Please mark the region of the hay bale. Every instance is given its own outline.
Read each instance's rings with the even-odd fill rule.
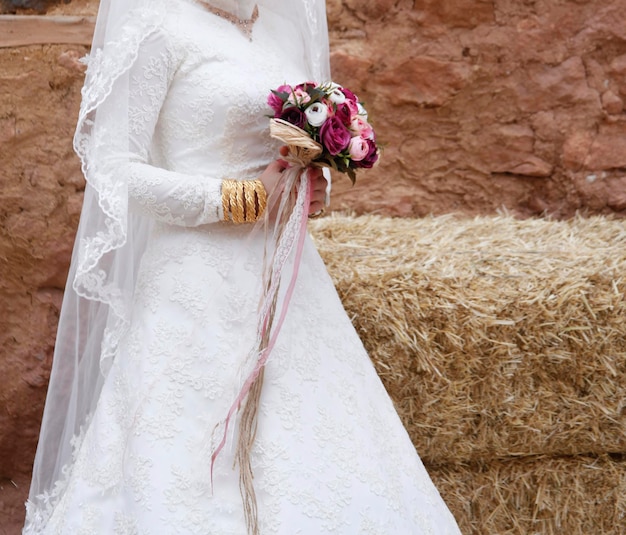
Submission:
[[[537,534],[548,535],[623,535],[626,531],[626,458],[597,457],[581,457],[550,459],[543,458],[492,462],[488,465],[468,466],[447,466],[429,470],[434,482],[455,516],[464,535],[533,535]]]
[[[626,222],[599,217],[559,222],[543,220],[517,220],[507,217],[459,219],[450,216],[413,220],[363,217],[333,216],[312,222],[311,231],[346,307],[424,461],[435,464],[543,454],[568,455],[626,451]]]

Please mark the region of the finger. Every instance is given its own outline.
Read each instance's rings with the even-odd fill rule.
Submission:
[[[314,183],[320,180],[325,179],[323,176],[322,172],[320,169],[308,167],[306,170],[307,175],[310,181]]]
[[[311,202],[317,202],[324,203],[325,199],[325,194],[321,193],[315,193],[311,198]]]
[[[318,195],[314,195],[311,199],[311,202],[320,203],[324,204],[325,200],[325,195],[321,194],[316,194]]]
[[[312,193],[314,196],[321,197],[325,195],[326,189],[327,188],[323,188],[315,187],[315,185],[312,189]]]
[[[325,192],[327,188],[328,184],[327,180],[324,178],[320,178],[322,179],[316,180],[313,184],[313,191],[316,192]]]
[[[282,146],[279,151],[282,156],[287,156],[289,152],[289,148],[286,146]]]
[[[308,167],[309,178],[313,181],[316,181],[323,177],[322,169],[313,167]]]
[[[309,207],[309,214],[312,214],[318,212],[324,208],[324,204],[322,202],[316,201],[311,203]]]
[[[289,168],[290,164],[281,158],[270,163],[268,167],[274,172],[282,173],[285,169]]]

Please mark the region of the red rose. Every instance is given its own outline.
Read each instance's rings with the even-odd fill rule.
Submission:
[[[350,132],[343,123],[336,115],[328,118],[324,124],[320,127],[320,136],[321,142],[332,156],[335,156],[347,148],[351,140],[352,136]]]

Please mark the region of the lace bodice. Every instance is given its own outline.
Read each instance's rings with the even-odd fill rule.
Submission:
[[[144,42],[132,71],[129,99],[129,126],[133,158],[129,171],[129,191],[131,205],[166,223],[195,226],[221,220],[221,180],[225,178],[255,178],[277,154],[278,145],[269,137],[266,99],[270,89],[287,81],[297,83],[306,78],[298,63],[299,54],[278,16],[261,8],[249,39],[237,26],[205,9],[200,2],[180,0],[161,27]],[[241,71],[250,74],[244,80],[240,75]]]

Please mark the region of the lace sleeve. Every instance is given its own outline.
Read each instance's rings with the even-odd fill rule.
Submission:
[[[130,163],[129,190],[130,206],[167,223],[185,226],[197,226],[222,220],[221,197],[221,179],[209,178],[200,175],[196,176],[183,174],[164,170],[142,163]]]
[[[200,174],[193,175],[171,171],[151,164],[149,160],[150,148],[162,105],[165,100],[179,61],[165,34],[157,31],[148,37],[141,45],[138,56],[129,73],[128,102],[128,147],[130,154],[114,154],[123,147],[111,151],[109,163],[118,162],[115,172],[125,174],[128,182],[129,209],[138,210],[163,222],[185,226],[196,226],[221,220],[221,179]],[[111,98],[112,105],[121,106],[127,103]],[[115,125],[111,125],[111,130],[115,131]]]

